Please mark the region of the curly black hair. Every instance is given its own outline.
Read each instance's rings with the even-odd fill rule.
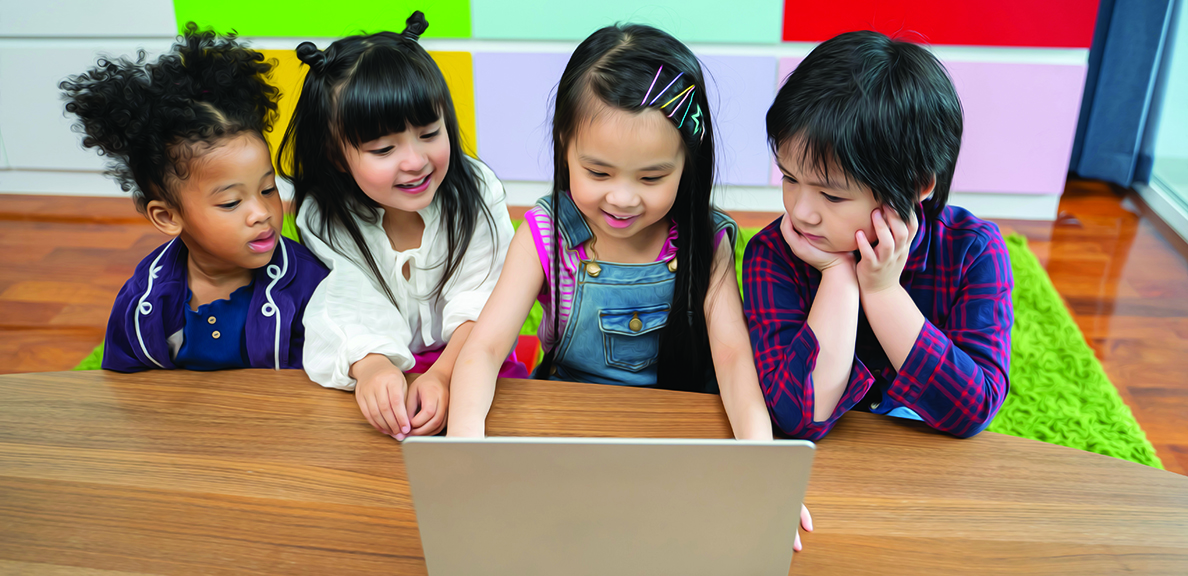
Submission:
[[[67,101],[65,110],[79,117],[74,129],[84,134],[82,143],[85,148],[97,147],[99,154],[112,158],[107,171],[125,192],[132,192],[138,210],[145,213],[148,202],[158,199],[177,209],[181,206],[176,194],[177,184],[188,178],[190,160],[228,138],[248,130],[262,137],[270,129],[277,116],[276,89],[266,81],[276,61],[265,62],[264,55],[239,44],[234,33],[223,37],[190,22],[171,50],[153,63],[147,63],[144,49],[139,51],[135,60],[100,58],[94,68],[59,83]]]

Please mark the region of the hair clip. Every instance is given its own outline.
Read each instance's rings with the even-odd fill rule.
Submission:
[[[677,126],[678,130],[682,127],[685,120],[688,115],[690,109],[694,107],[694,103],[691,99],[688,106],[686,106],[685,111],[680,122]],[[690,97],[695,91],[690,93]],[[674,112],[677,110],[674,108]],[[678,107],[679,109],[679,104]]]
[[[694,127],[692,131],[696,134],[700,132],[703,137],[704,133],[701,121],[701,112],[700,105],[696,104],[697,109],[690,118],[688,119],[694,123]],[[689,108],[693,108],[694,104],[691,104]],[[688,114],[688,107],[686,110],[686,115]],[[682,118],[682,126],[684,120]]]
[[[661,65],[658,70],[642,101],[641,102],[640,106],[644,106],[661,73],[663,69],[663,65]]]
[[[681,98],[680,103],[678,103],[674,109],[667,117],[671,118],[684,102],[688,98],[688,94],[691,90],[695,88],[693,85],[689,85],[686,89],[679,93],[670,100],[660,107],[662,109],[666,107],[678,98]],[[684,94],[684,98],[680,97]]]
[[[661,91],[655,96],[652,101],[648,103],[648,107],[652,105],[683,75],[683,72],[681,72]]]

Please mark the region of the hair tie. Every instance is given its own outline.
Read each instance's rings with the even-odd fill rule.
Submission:
[[[326,56],[324,52],[318,49],[314,43],[310,42],[303,42],[296,47],[296,54],[300,61],[310,67],[311,71],[320,74],[324,68],[326,61]]]
[[[428,27],[428,23],[422,11],[417,10],[412,13],[406,21],[406,26],[401,35],[415,42],[418,41],[420,36],[424,34]]]

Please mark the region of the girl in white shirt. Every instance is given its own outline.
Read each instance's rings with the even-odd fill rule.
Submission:
[[[306,244],[331,270],[304,311],[307,334],[303,360],[309,377],[323,386],[353,390],[362,413],[374,427],[400,440],[409,435],[435,435],[445,426],[453,362],[497,281],[513,233],[501,183],[484,164],[463,154],[453,102],[439,68],[416,40],[428,25],[420,11],[409,17],[405,31],[343,38],[321,51],[310,41],[297,46],[297,55],[309,68],[295,112],[278,153],[278,166],[294,186],[298,227]],[[506,377],[527,377],[526,369],[512,355],[500,371]],[[404,372],[425,373],[409,387]]]

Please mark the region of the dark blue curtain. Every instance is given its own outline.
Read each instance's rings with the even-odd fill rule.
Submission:
[[[1148,177],[1139,168],[1140,148],[1155,89],[1157,74],[1167,38],[1174,4],[1173,0],[1101,0],[1090,57],[1085,90],[1069,169],[1083,177],[1101,179],[1128,187],[1137,180],[1144,180]]]

